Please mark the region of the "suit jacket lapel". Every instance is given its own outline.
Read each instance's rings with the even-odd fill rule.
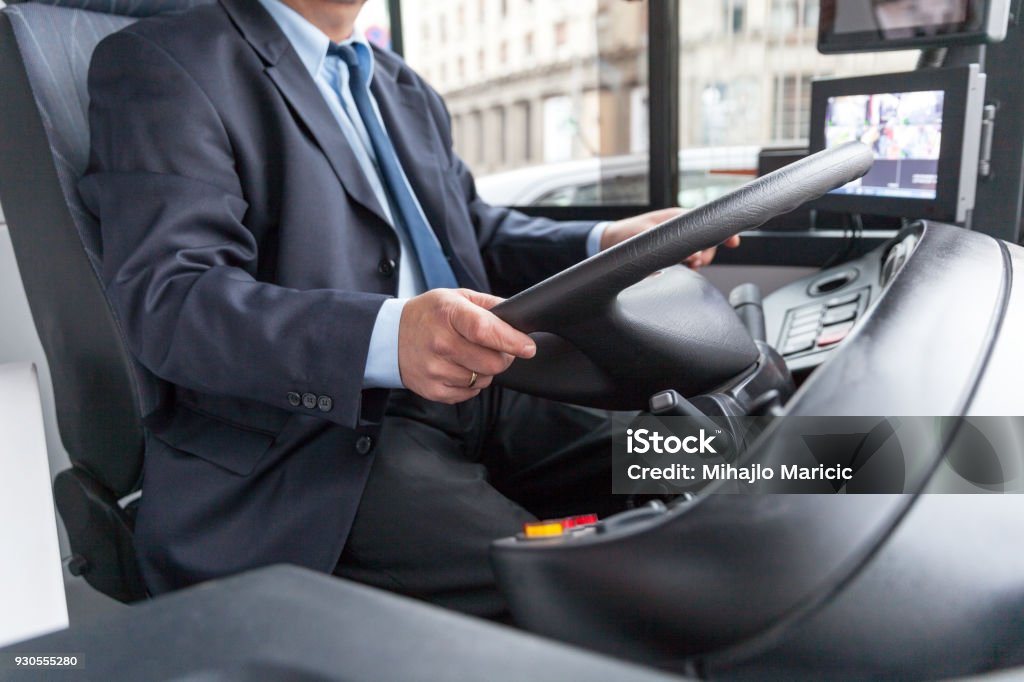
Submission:
[[[290,52],[276,65],[267,67],[266,72],[289,103],[294,115],[303,122],[325,154],[333,170],[352,199],[367,208],[386,223],[387,219],[345,136],[312,79],[294,52]]]
[[[221,0],[222,4],[242,34],[267,64],[265,71],[286,100],[293,114],[307,129],[323,152],[345,190],[353,200],[362,205],[387,224],[387,219],[349,144],[319,90],[288,41],[272,18],[253,0]]]
[[[410,77],[399,69],[394,69],[383,59],[378,58],[371,87],[387,131],[392,141],[402,166],[429,222],[443,245],[449,250],[448,232],[448,209],[446,203],[437,133],[432,125],[424,93],[414,83]]]
[[[392,140],[402,166],[428,221],[433,229],[445,252],[456,256],[450,261],[460,285],[486,292],[489,285],[475,274],[474,270],[465,266],[452,246],[444,184],[442,156],[444,152],[440,145],[438,134],[431,121],[425,94],[408,73],[383,58],[378,58],[371,87],[387,131]]]

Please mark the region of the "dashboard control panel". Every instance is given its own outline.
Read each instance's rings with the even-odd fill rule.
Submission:
[[[819,365],[847,338],[906,262],[919,241],[919,228],[911,225],[891,241],[860,258],[817,273],[786,285],[766,297],[763,303],[768,340],[783,357],[793,374],[810,371]]]
[[[830,298],[823,302],[817,302],[789,309],[776,347],[783,356],[787,358],[830,348],[842,341],[852,330],[858,318],[866,310],[870,297],[870,287],[864,287],[859,290]]]

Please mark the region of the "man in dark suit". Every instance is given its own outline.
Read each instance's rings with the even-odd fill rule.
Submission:
[[[502,612],[487,559],[488,543],[540,514],[614,509],[608,474],[608,421],[604,415],[488,387],[494,376],[536,352],[532,340],[488,312],[500,299],[486,292],[514,292],[670,217],[674,210],[608,224],[538,220],[480,201],[468,170],[452,150],[449,119],[441,98],[395,55],[370,47],[352,28],[364,0],[225,0],[181,15],[142,21],[102,42],[90,70],[92,158],[80,192],[102,225],[104,283],[134,356],[164,386],[148,416],[144,482],[135,539],[145,581],[153,593],[261,565],[285,561],[352,578],[486,616]]]

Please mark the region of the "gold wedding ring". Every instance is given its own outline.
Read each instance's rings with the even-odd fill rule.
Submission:
[[[478,380],[478,374],[476,371],[472,371],[471,377],[468,383],[468,388],[473,388]]]

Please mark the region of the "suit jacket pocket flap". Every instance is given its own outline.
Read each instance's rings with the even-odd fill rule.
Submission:
[[[276,436],[269,432],[259,431],[235,425],[192,411],[179,405],[169,414],[164,414],[147,420],[146,425],[156,438],[178,450],[194,455],[238,475],[248,475],[253,471],[261,458],[274,442]]]

